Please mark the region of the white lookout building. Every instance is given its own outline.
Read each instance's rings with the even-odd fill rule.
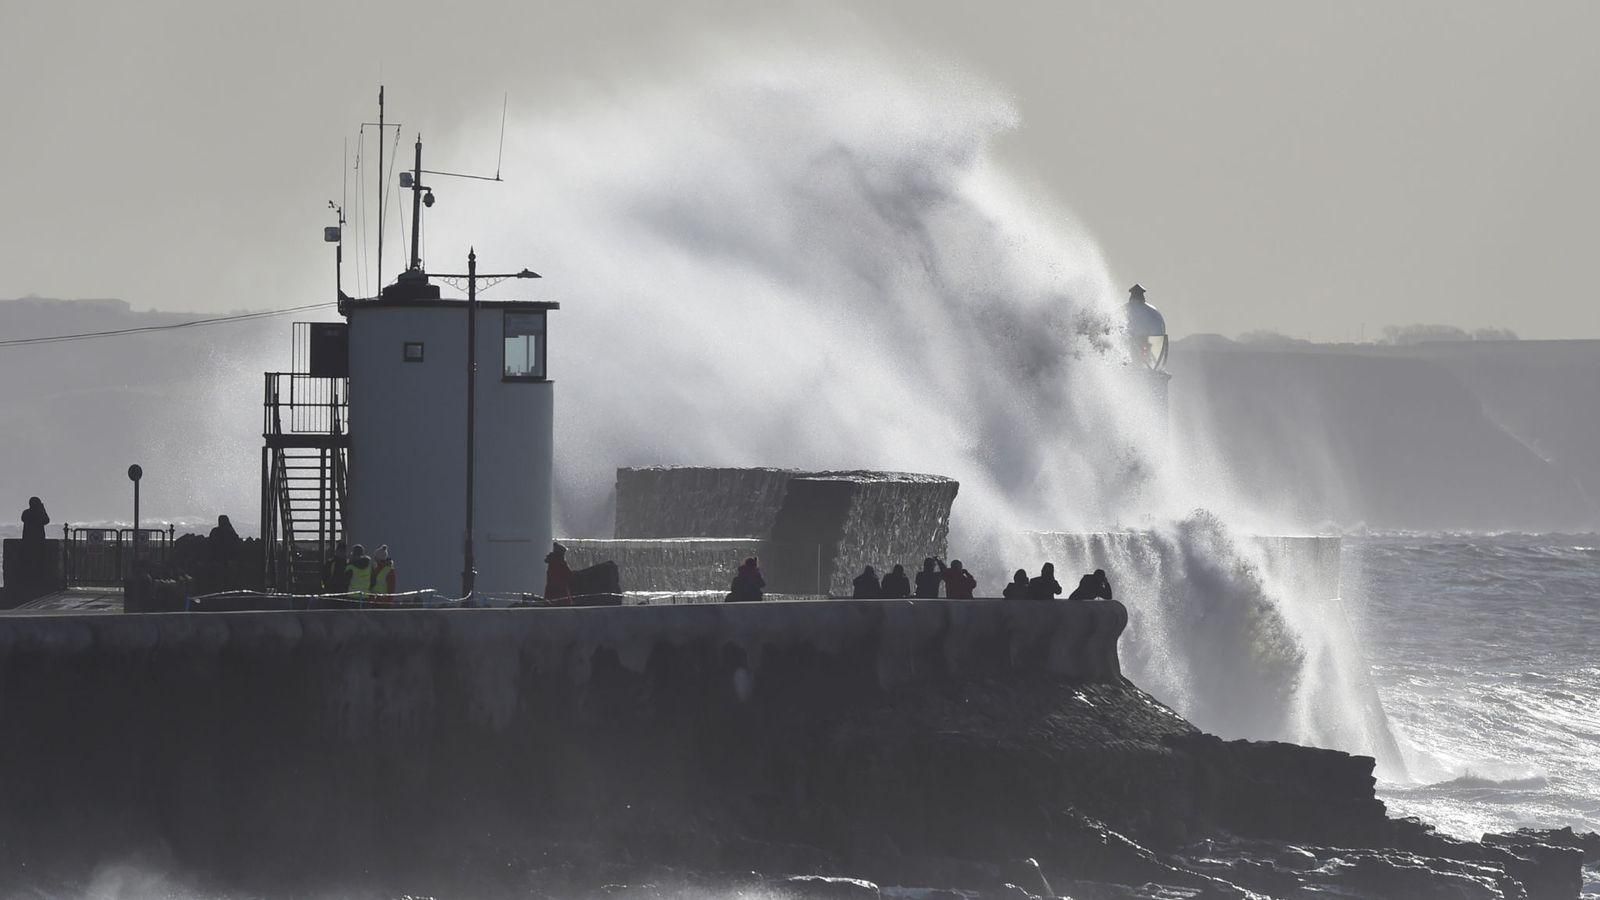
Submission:
[[[422,268],[417,238],[425,192],[419,139],[415,169],[400,185],[413,191],[411,266],[376,297],[361,300],[337,294],[346,323],[296,323],[293,372],[266,374],[261,522],[268,589],[298,593],[321,593],[323,569],[339,542],[362,545],[369,554],[384,544],[396,562],[398,592],[432,589],[441,597],[542,592],[551,533],[554,386],[548,368],[548,313],[560,305],[549,301],[477,299],[478,287],[510,278],[538,278],[528,270],[499,276],[477,274],[475,256],[469,257],[467,275],[430,275]],[[433,279],[461,284],[467,298],[445,298]],[[340,241],[340,229],[330,227],[327,240]]]

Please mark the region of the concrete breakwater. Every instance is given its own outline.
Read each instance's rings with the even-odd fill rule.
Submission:
[[[1452,842],[1413,822],[1390,821],[1373,793],[1373,758],[1285,744],[1219,741],[1123,679],[1116,646],[1128,618],[1120,602],[933,601],[805,601],[677,606],[0,617],[0,893],[55,894],[98,866],[136,856],[200,879],[220,893],[283,895],[597,896],[671,872],[853,875],[893,884],[976,888],[976,896],[1013,896],[1011,860],[1036,856],[1031,892],[1096,897],[1281,896],[1575,898],[1587,839],[1560,832]],[[774,896],[822,896],[788,884]]]
[[[937,475],[875,471],[807,472],[756,468],[671,467],[618,469],[615,535],[618,539],[757,538],[770,587],[780,593],[850,596],[852,578],[868,563],[886,570],[897,562],[914,570],[924,557],[945,555],[951,510],[960,484]],[[677,583],[651,583],[651,588],[713,588],[727,584],[731,569],[711,583],[688,583],[684,579],[700,577],[705,554],[687,568],[659,573]],[[635,589],[624,565],[624,588]],[[665,552],[681,556],[682,549],[666,545]]]
[[[781,791],[767,765],[795,755],[814,724],[890,697],[986,678],[1059,677],[1088,684],[1120,681],[1116,644],[1128,617],[1121,604],[1035,604],[986,601],[820,601],[732,605],[556,609],[341,611],[0,618],[0,872],[38,872],[74,853],[106,854],[156,845],[205,870],[261,875],[292,860],[312,871],[342,871],[350,865],[401,866],[429,848],[458,847],[463,835],[522,834],[542,827],[626,829],[645,819],[667,822],[726,799],[728,778],[760,794]]]

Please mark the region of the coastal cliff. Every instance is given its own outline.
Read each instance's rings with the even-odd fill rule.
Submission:
[[[123,854],[154,855],[218,883],[288,893],[353,882],[444,895],[584,896],[607,884],[661,882],[664,873],[760,873],[780,895],[878,891],[874,883],[937,886],[1000,897],[1007,887],[1068,896],[1284,896],[1336,885],[1346,896],[1575,897],[1583,850],[1556,835],[1462,844],[1388,818],[1373,794],[1372,759],[1290,745],[1224,741],[1205,735],[1122,677],[1115,647],[1128,618],[1122,604],[936,600],[787,602],[666,607],[71,616],[0,619],[0,868],[15,885],[65,879]],[[1013,860],[1039,861],[1020,875]]]

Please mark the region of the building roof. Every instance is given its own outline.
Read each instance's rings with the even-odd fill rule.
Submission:
[[[449,298],[441,297],[417,299],[373,298],[346,298],[340,302],[340,311],[347,314],[355,309],[400,308],[465,307],[468,302],[465,298]],[[561,308],[559,301],[546,301],[503,299],[478,299],[479,307],[514,310],[552,310]]]

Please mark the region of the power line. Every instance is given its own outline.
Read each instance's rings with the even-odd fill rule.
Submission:
[[[335,306],[336,302],[324,302],[295,307],[230,315],[162,325],[155,325],[103,331],[0,340],[0,348],[43,344],[60,343],[108,337],[173,330],[257,319]]]

